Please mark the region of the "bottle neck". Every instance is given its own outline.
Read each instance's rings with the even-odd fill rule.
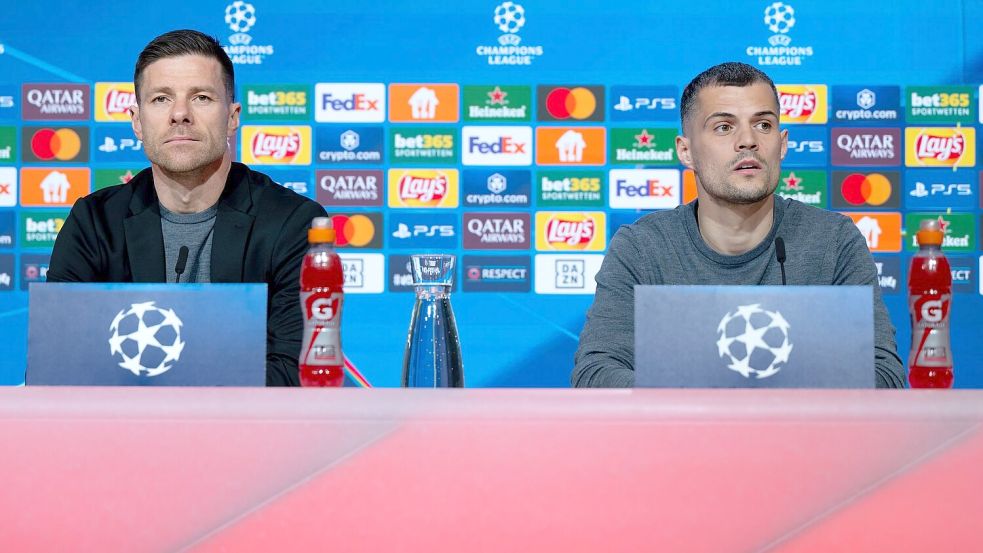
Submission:
[[[445,299],[450,297],[450,285],[436,285],[428,284],[426,285],[416,285],[415,288],[417,299],[422,300],[432,300]]]
[[[941,246],[937,244],[919,244],[919,253],[924,253],[941,254]]]

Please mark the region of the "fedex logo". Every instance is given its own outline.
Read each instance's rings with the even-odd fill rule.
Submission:
[[[385,86],[381,83],[316,83],[315,88],[315,121],[320,122],[383,122],[385,118]]]
[[[616,169],[609,172],[609,203],[612,208],[619,209],[669,209],[680,205],[681,173],[676,169]]]
[[[462,161],[463,165],[484,166],[527,166],[532,164],[532,127],[496,126],[463,126],[462,131],[462,136],[465,147],[462,153]]]

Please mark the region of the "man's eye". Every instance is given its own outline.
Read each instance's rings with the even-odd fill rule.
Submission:
[[[194,100],[200,102],[207,102],[211,101],[211,98],[205,95],[198,95],[194,97]]]
[[[164,96],[157,96],[153,98],[152,98],[151,102],[154,103],[162,103],[166,101],[168,97]]]
[[[729,132],[732,128],[731,124],[723,123],[722,124],[718,124],[714,129],[715,131],[720,132]]]
[[[757,126],[758,126],[760,130],[767,131],[772,130],[773,126],[770,122],[766,121],[761,121],[763,122],[759,122]]]

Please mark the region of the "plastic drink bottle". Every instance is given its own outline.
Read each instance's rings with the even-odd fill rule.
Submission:
[[[953,361],[950,342],[949,322],[950,318],[952,278],[948,261],[940,249],[945,235],[938,220],[924,220],[915,236],[920,249],[912,259],[909,274],[909,304],[912,328],[912,341],[909,359],[909,383],[912,388],[951,388],[953,384]]]
[[[341,346],[340,327],[344,295],[343,288],[344,281],[341,258],[334,250],[335,232],[330,218],[320,217],[314,219],[308,232],[310,247],[303,260],[300,275],[300,301],[304,319],[303,339],[299,360],[299,375],[301,385],[319,387],[342,386],[344,382],[344,359]]]

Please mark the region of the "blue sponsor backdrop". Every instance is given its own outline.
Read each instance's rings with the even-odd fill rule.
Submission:
[[[146,157],[143,151],[143,143],[136,138],[131,127],[127,125],[105,126],[101,125],[94,128],[92,145],[93,151],[93,161],[101,163],[146,163]]]
[[[774,1],[730,2],[519,1],[525,10],[518,31],[505,34],[493,17],[498,0],[463,3],[374,1],[325,5],[289,0],[251,0],[255,20],[234,32],[225,20],[230,1],[204,1],[187,10],[149,3],[128,5],[126,23],[106,31],[107,13],[118,13],[118,5],[107,2],[80,4],[56,0],[43,4],[15,2],[5,6],[0,31],[0,119],[16,127],[50,124],[21,121],[22,83],[80,83],[92,86],[87,122],[71,123],[91,127],[91,166],[96,169],[117,163],[97,149],[109,136],[118,142],[130,131],[127,123],[94,123],[95,82],[128,82],[136,55],[151,38],[172,28],[198,28],[234,45],[238,83],[294,83],[455,83],[459,85],[528,85],[535,92],[545,84],[604,85],[604,122],[584,123],[569,119],[548,125],[675,128],[678,106],[669,107],[668,91],[674,98],[697,72],[720,61],[738,60],[760,65],[779,83],[829,85],[829,123],[787,126],[796,145],[785,166],[832,170],[829,162],[831,126],[904,126],[905,86],[972,85],[974,107],[983,77],[983,37],[971,31],[983,17],[983,3],[945,0],[932,3],[898,0],[877,11],[855,1],[785,2],[796,11],[791,29],[764,20],[764,12]],[[538,295],[532,292],[460,292],[453,298],[470,386],[566,386],[577,338],[592,298],[588,295]],[[397,385],[413,294],[391,292],[391,282],[384,294],[350,295],[346,300],[343,331],[346,352],[375,385]],[[0,383],[17,384],[23,381],[27,318],[27,282],[43,278],[48,255],[16,250],[15,291],[0,293]],[[973,270],[979,268],[980,249],[959,254],[959,266],[970,269],[969,285],[960,284],[953,315],[957,386],[983,387],[983,370],[975,360],[983,357],[983,302]],[[960,210],[974,214],[973,234],[980,230],[979,166],[932,170],[923,183],[956,183],[953,176],[968,172],[971,196],[936,192],[919,199],[909,168],[902,166],[903,209]],[[434,166],[462,169],[459,208],[420,213],[421,224],[460,224],[467,194],[533,194],[528,171],[496,171],[506,176],[505,192],[488,191],[488,178],[496,167],[473,172],[457,161]],[[322,163],[314,154],[311,165],[295,168],[257,166],[313,197],[316,169],[348,169],[348,163]],[[378,251],[387,255],[387,274],[395,276],[390,255],[412,251],[395,248],[391,234],[414,213],[381,207],[382,221],[374,231],[386,234]],[[905,293],[885,295],[905,358],[910,336]],[[907,277],[908,253],[877,253],[902,291]],[[901,109],[897,120],[835,119],[838,111]],[[484,207],[507,211],[548,210],[531,199],[529,205],[503,203]],[[626,210],[610,211],[610,230],[643,214]],[[316,98],[309,97],[309,122],[270,122],[314,126],[314,143],[323,132],[315,121]],[[502,37],[511,34],[523,50],[514,56],[499,51]],[[392,126],[384,121],[352,123],[387,131]],[[462,242],[456,237],[448,250],[464,256]],[[647,109],[644,100],[660,99],[657,108]],[[858,105],[858,95],[866,88],[874,94],[866,97]],[[324,127],[337,130],[346,124],[332,123]],[[21,207],[3,208],[0,212],[18,212]],[[536,255],[534,239],[527,257]],[[460,127],[461,121],[437,124]],[[778,51],[775,43],[795,50]],[[18,160],[0,166],[20,167]]]

